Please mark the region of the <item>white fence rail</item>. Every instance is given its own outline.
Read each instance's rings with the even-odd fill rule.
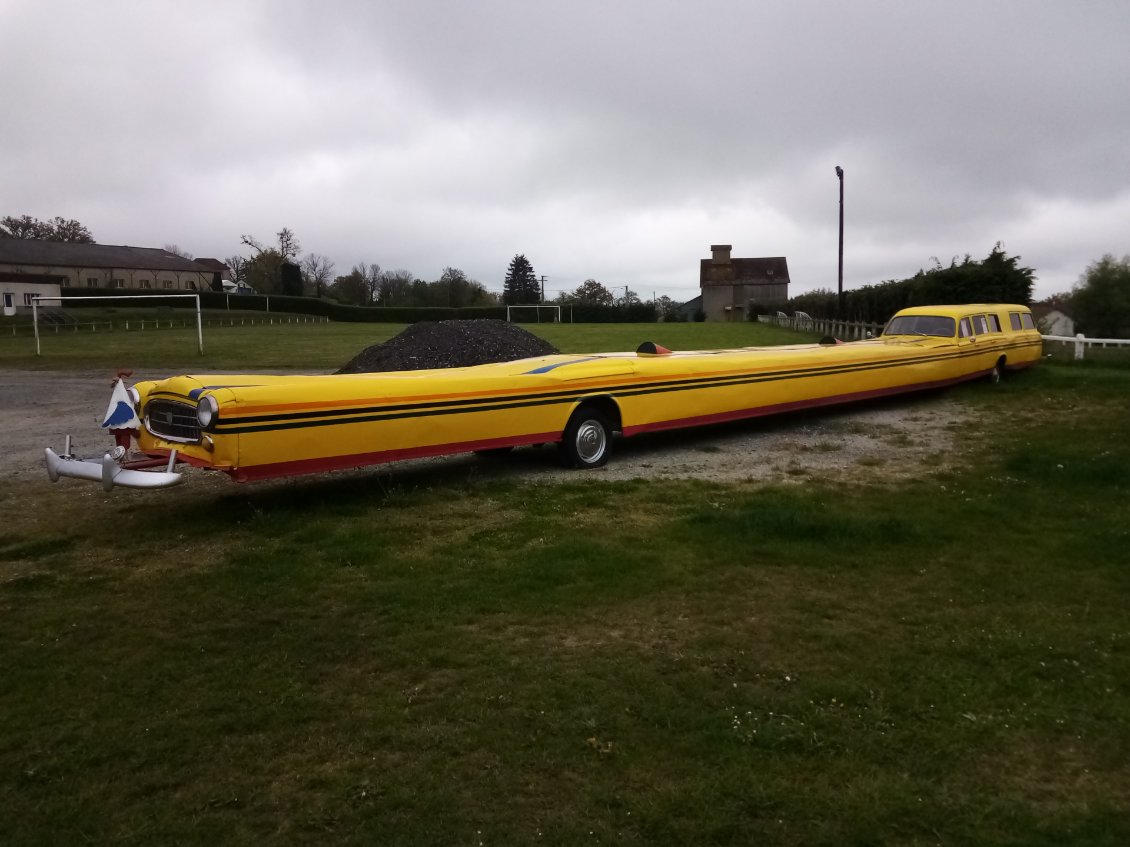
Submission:
[[[40,335],[54,334],[58,335],[94,332],[147,331],[195,327],[195,322],[187,319],[153,318],[134,318],[127,319],[121,318],[98,321],[80,321],[46,324],[41,320],[39,324]],[[330,322],[329,317],[302,315],[282,315],[277,313],[269,317],[203,319],[203,328],[218,328],[296,324],[321,324]],[[30,337],[34,335],[33,323],[22,323],[4,327],[0,332],[0,336]]]
[[[779,312],[775,315],[760,315],[759,321],[796,330],[818,333],[846,340],[861,339],[881,334],[884,325],[856,322],[840,321],[829,319],[815,319],[803,312],[798,312],[791,316]],[[1073,336],[1041,335],[1044,341],[1074,346],[1074,360],[1084,360],[1086,348],[1130,347],[1130,339],[1088,338],[1081,333]]]
[[[1065,344],[1073,344],[1075,360],[1083,360],[1085,356],[1085,348],[1090,347],[1106,348],[1111,347],[1130,347],[1130,339],[1116,339],[1088,338],[1081,333],[1073,336],[1042,335],[1043,340]]]
[[[52,303],[61,303],[65,301],[115,300],[132,299],[125,295],[115,295],[102,297],[85,295],[81,296],[64,296],[36,295],[31,298],[33,325],[37,356],[41,356],[41,344],[39,320],[39,309],[41,304]],[[204,356],[203,336],[201,318],[201,303],[199,293],[198,294],[160,295],[165,299],[190,299],[194,301],[199,355]],[[148,296],[143,299],[151,300],[153,296]]]
[[[845,340],[859,340],[881,334],[883,324],[856,322],[818,318],[814,318],[803,312],[798,312],[791,316],[779,311],[776,315],[759,315],[758,321],[795,330],[812,332]]]

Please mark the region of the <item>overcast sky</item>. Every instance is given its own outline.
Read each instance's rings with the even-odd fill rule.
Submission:
[[[939,259],[986,255],[997,241],[1038,273],[1037,296],[1069,289],[1089,263],[1107,253],[1130,254],[1130,1],[1030,2],[753,2],[566,0],[171,2],[0,0],[0,214],[77,218],[101,243],[159,247],[172,242],[200,257],[240,254],[243,232],[268,241],[284,225],[295,231],[304,250],[329,256],[342,274],[361,261],[435,280],[450,265],[498,291],[512,255],[524,252],[552,295],[588,279],[682,300],[698,294],[698,262],[714,243],[730,243],[736,256],[786,256],[795,292],[836,285],[838,190],[835,165],[846,170],[845,288],[907,276]]]

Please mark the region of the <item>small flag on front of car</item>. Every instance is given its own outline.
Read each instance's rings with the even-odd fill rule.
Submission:
[[[109,404],[101,426],[108,429],[140,429],[141,423],[122,379],[115,380]]]

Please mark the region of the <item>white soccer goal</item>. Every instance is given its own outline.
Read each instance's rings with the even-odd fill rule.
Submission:
[[[507,322],[513,322],[512,314],[512,310],[527,310],[532,309],[537,311],[536,319],[540,324],[541,320],[541,309],[550,310],[551,318],[550,322],[561,322],[561,307],[557,305],[539,304],[541,305],[507,305]]]
[[[40,301],[48,301],[52,303],[59,303],[63,301],[86,300],[106,301],[111,300],[126,300],[136,303],[141,300],[163,300],[191,298],[195,300],[197,337],[200,356],[204,353],[203,345],[201,311],[200,298],[199,294],[185,294],[167,295],[160,295],[119,295],[97,296],[61,296],[37,295],[32,298],[33,323],[36,346],[36,356],[41,355],[41,349],[38,310]]]

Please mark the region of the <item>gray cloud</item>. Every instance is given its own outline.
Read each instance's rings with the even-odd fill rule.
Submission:
[[[739,255],[787,255],[797,290],[835,284],[837,189],[834,164],[847,170],[846,281],[850,286],[908,275],[937,257],[985,254],[998,240],[1039,272],[1041,293],[1065,289],[1102,252],[1128,253],[1123,225],[1130,202],[1130,168],[1123,150],[1130,126],[1124,99],[1130,19],[1119,2],[892,3],[545,3],[486,0],[480,2],[103,4],[10,2],[0,5],[0,71],[8,120],[0,144],[2,213],[78,217],[103,241],[157,246],[172,241],[200,255],[231,255],[244,231],[267,238],[284,224],[297,232],[306,250],[330,255],[342,270],[361,259],[433,278],[448,264],[497,287],[513,253],[526,252],[552,289],[573,287],[586,277],[683,298],[696,293],[697,262],[712,242],[731,242]]]

